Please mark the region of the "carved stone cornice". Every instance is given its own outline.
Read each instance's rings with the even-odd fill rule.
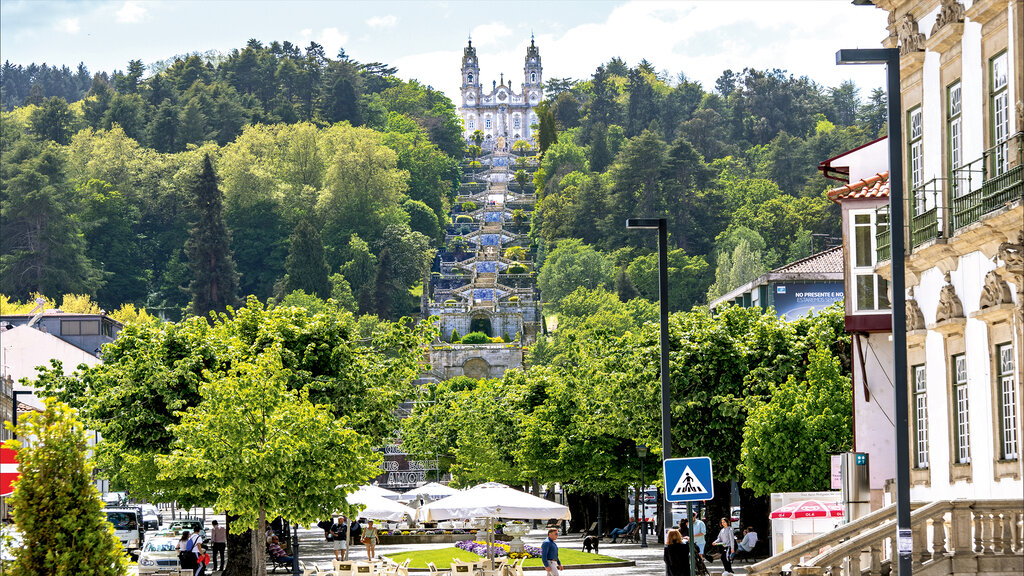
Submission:
[[[1007,10],[1008,4],[1006,0],[974,0],[972,6],[965,11],[965,16],[972,21],[980,23],[984,25],[1001,13]]]
[[[908,333],[914,331],[926,329],[924,317],[917,302],[913,297],[913,291],[911,291],[910,297],[906,299],[906,329]]]
[[[1000,278],[999,274],[993,270],[986,274],[979,303],[979,309],[983,310],[989,308],[996,307],[1005,304],[1013,304],[1013,298],[1008,284]]]
[[[925,49],[925,35],[919,31],[919,26],[915,17],[911,13],[907,13],[898,19],[896,26],[896,34],[898,39],[901,58],[917,52],[923,52]]]
[[[940,292],[938,305],[936,313],[936,324],[939,324],[956,319],[965,319],[962,301],[957,295],[954,287],[951,283],[950,273],[946,273],[944,279],[946,283],[942,288]]]
[[[962,37],[965,23],[961,22],[951,22],[938,29],[933,28],[933,30],[926,42],[926,47],[930,51],[942,54],[946,52],[955,45],[959,43]]]
[[[963,23],[965,15],[965,9],[963,4],[957,0],[942,0],[940,10],[937,16],[930,35],[934,36],[937,31],[950,24]]]
[[[934,323],[928,326],[928,330],[940,333],[944,336],[948,336],[956,334],[963,334],[966,323],[966,318],[960,317]]]
[[[1018,278],[1024,278],[1024,229],[1018,233],[1017,242],[1004,242],[999,245],[997,251],[997,257],[1002,260],[1007,271]],[[1017,281],[1019,289],[1021,282]]]
[[[906,334],[906,342],[909,350],[923,347],[925,343],[927,335],[927,329],[919,329],[921,330],[908,331]]]
[[[1002,322],[1010,322],[1016,307],[1012,302],[1009,302],[979,310],[974,312],[970,315],[972,319],[980,320],[988,324],[996,324]]]
[[[905,55],[901,55],[900,61],[901,87],[905,91],[911,86],[921,81],[920,78],[915,77],[915,74],[919,74],[922,70],[925,59],[925,53],[923,50],[909,53]]]

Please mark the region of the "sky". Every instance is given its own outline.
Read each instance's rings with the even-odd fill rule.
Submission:
[[[216,50],[226,54],[254,38],[264,43],[288,40],[303,47],[315,40],[333,57],[341,49],[359,62],[383,62],[397,67],[400,78],[413,78],[446,92],[454,100],[458,94],[462,50],[469,36],[477,48],[482,80],[488,85],[502,73],[517,87],[521,82],[526,47],[533,33],[542,58],[545,78],[587,79],[598,65],[618,56],[631,66],[645,58],[674,81],[680,73],[710,90],[724,69],[781,69],[831,87],[852,79],[866,98],[872,88],[884,86],[883,66],[836,66],[834,53],[841,48],[877,48],[885,36],[886,12],[871,6],[853,6],[849,0],[755,1],[726,0],[680,1],[529,1],[498,2],[460,0],[403,2],[339,0],[301,1],[225,0],[82,0],[76,1],[0,0],[0,59],[16,64],[43,63],[74,68],[82,61],[90,72],[124,70],[129,60],[140,59],[147,65],[183,54]]]

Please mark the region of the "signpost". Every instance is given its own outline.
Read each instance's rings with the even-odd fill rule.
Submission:
[[[668,503],[681,502],[687,502],[687,520],[692,536],[693,517],[693,501],[713,500],[713,479],[711,458],[706,457],[666,459],[663,464],[663,475],[665,490],[665,497]],[[690,574],[695,574],[695,545],[692,537],[689,537]],[[671,513],[666,516],[671,518]]]
[[[12,484],[19,476],[17,459],[15,450],[4,445],[6,443],[0,442],[0,496],[8,496],[12,494],[13,490]]]

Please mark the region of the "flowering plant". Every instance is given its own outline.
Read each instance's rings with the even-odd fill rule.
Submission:
[[[510,548],[508,544],[497,542],[493,545],[493,554],[495,557],[528,558],[540,557],[541,553],[539,547],[529,546],[524,546],[524,552],[518,553],[510,553]],[[475,553],[481,557],[488,556],[492,549],[486,542],[466,540],[456,543],[456,547]]]

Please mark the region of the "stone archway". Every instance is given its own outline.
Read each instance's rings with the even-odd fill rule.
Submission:
[[[489,317],[485,315],[480,315],[472,317],[470,327],[470,332],[481,332],[489,337],[493,337],[493,331],[491,321]]]
[[[468,377],[476,379],[489,378],[490,367],[489,363],[482,358],[477,357],[468,359],[463,365],[463,374]]]

